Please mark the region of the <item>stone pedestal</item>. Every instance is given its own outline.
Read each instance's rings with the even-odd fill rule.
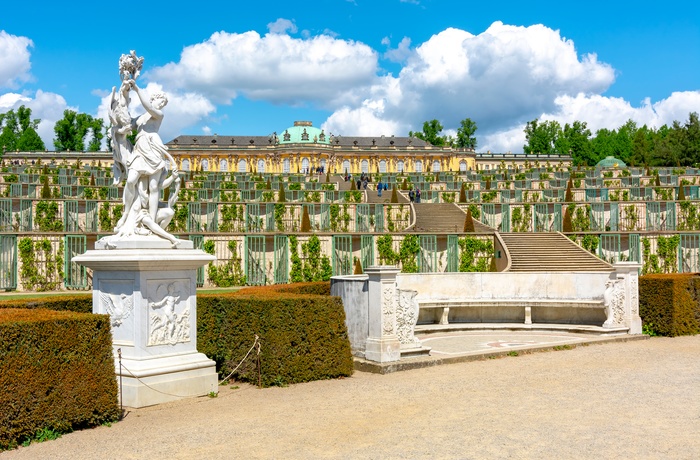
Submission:
[[[369,334],[365,347],[365,359],[381,363],[386,362],[399,361],[401,356],[401,344],[397,335],[396,312],[396,276],[400,271],[397,267],[389,266],[374,266],[366,268],[364,273],[368,275],[369,307],[368,315],[369,323]]]
[[[164,248],[159,238],[149,245],[147,241],[134,245],[132,241],[125,248],[92,250],[72,259],[93,270],[93,313],[110,314],[112,329],[116,371],[122,382],[122,404],[131,407],[143,407],[186,397],[202,396],[218,390],[218,378],[214,362],[196,350],[197,333],[196,318],[196,269],[214,260],[214,257],[200,250],[193,250],[190,241],[183,241],[177,249]],[[121,352],[121,372],[119,361]]]
[[[628,334],[642,334],[642,322],[639,313],[639,278],[638,273],[642,266],[639,262],[618,262],[613,265],[615,269],[615,275],[619,283],[621,283],[621,288],[624,293],[621,299],[622,308],[623,324],[629,328]]]

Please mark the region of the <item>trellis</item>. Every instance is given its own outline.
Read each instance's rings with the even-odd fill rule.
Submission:
[[[285,284],[289,282],[289,259],[288,236],[284,235],[275,235],[274,238],[274,284]]]
[[[333,275],[335,276],[352,274],[352,264],[353,260],[352,243],[351,235],[334,235],[332,241],[332,263]]]
[[[17,256],[17,235],[0,234],[0,289],[9,290],[17,289],[17,269],[18,265]]]
[[[67,289],[84,289],[88,287],[88,280],[85,266],[73,262],[73,258],[86,252],[87,248],[86,235],[66,235],[64,246],[64,284]]]
[[[265,236],[259,235],[247,235],[245,239],[245,265],[246,281],[248,285],[265,285],[267,279],[265,265],[265,256],[266,252],[265,245]]]
[[[418,259],[418,267],[420,273],[438,272],[437,261],[437,239],[436,235],[419,235],[419,241],[420,251]]]

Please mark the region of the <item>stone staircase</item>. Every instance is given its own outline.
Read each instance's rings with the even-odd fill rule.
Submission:
[[[564,272],[577,271],[581,272],[606,271],[614,271],[613,266],[593,255],[560,233],[499,233],[510,255],[511,265],[510,272]]]
[[[464,224],[466,213],[453,203],[416,203],[414,205],[416,216],[415,226],[408,230],[423,233],[462,233],[464,228]],[[495,230],[487,226],[474,219],[474,225],[476,233],[493,233]]]

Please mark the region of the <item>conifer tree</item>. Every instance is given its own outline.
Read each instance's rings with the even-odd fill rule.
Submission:
[[[394,186],[392,189],[392,193],[390,202],[393,203],[397,203],[399,202],[397,188]]]
[[[473,233],[475,232],[475,228],[472,215],[471,213],[471,209],[468,209],[465,218],[463,232],[466,233]]]
[[[305,206],[304,205],[303,209],[300,233],[307,233],[311,231],[311,225],[307,207]]]
[[[460,190],[459,201],[459,203],[465,203],[467,202],[466,191],[466,184],[463,182],[462,182]]]

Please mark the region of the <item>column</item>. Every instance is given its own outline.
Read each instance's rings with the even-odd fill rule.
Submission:
[[[639,313],[639,277],[638,273],[642,266],[639,262],[618,262],[613,265],[615,269],[616,276],[624,291],[624,325],[629,328],[628,334],[642,334],[642,322]]]
[[[399,361],[401,356],[401,344],[397,335],[396,307],[396,275],[401,271],[395,266],[372,266],[366,268],[365,272],[369,280],[368,286],[369,306],[368,316],[369,322],[369,336],[366,342],[365,351],[365,359],[381,363],[386,362]]]

